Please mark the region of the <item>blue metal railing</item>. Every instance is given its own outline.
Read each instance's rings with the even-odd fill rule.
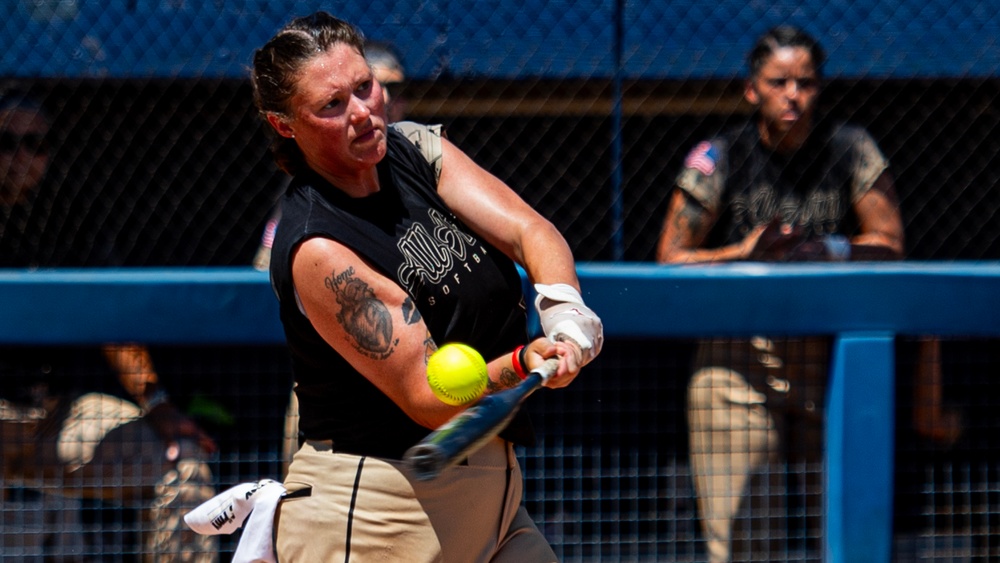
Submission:
[[[541,0],[459,3],[448,0],[399,0],[333,4],[319,0],[218,0],[99,2],[80,0],[0,2],[0,19],[7,29],[0,36],[0,73],[9,76],[111,77],[115,78],[180,77],[245,78],[252,52],[292,17],[324,9],[359,26],[367,36],[405,46],[408,75],[421,80],[443,76],[508,78],[610,78],[620,70],[628,78],[677,80],[734,77],[744,72],[744,57],[754,38],[774,24],[797,24],[819,37],[830,54],[825,75],[834,78],[992,77],[1000,64],[1000,48],[993,39],[1000,31],[1000,17],[989,0],[901,0],[875,3],[814,0],[755,3],[733,0],[706,3],[693,0],[626,2],[615,0]],[[621,60],[616,55],[616,22],[623,24]]]
[[[578,267],[585,299],[604,319],[607,338],[656,338],[765,334],[829,334],[835,336],[827,425],[827,552],[829,562],[889,562],[892,541],[893,401],[893,340],[896,335],[1000,336],[1000,262],[949,263],[904,262],[880,264],[799,265],[735,264],[719,266],[664,266],[590,263]],[[0,302],[5,304],[0,320],[0,343],[99,343],[118,340],[184,344],[281,343],[283,337],[267,275],[248,268],[213,268],[209,269],[124,269],[106,270],[0,271]]]

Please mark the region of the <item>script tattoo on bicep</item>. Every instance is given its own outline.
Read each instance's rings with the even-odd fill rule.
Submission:
[[[355,277],[353,266],[338,274],[334,272],[325,279],[325,284],[334,294],[340,309],[336,316],[337,320],[354,341],[353,345],[360,352],[373,359],[385,359],[391,355],[398,340],[393,340],[393,329],[391,316],[388,307],[376,297],[373,289],[364,281]]]

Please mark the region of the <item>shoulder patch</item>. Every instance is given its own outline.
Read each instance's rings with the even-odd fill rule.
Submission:
[[[718,157],[718,153],[716,149],[710,142],[705,141],[700,143],[690,151],[685,160],[684,166],[695,170],[707,176],[712,175],[716,169],[716,164]]]
[[[405,121],[392,123],[388,126],[401,133],[419,150],[427,161],[433,167],[436,178],[440,180],[442,165],[442,126],[438,124],[434,125],[426,125]]]

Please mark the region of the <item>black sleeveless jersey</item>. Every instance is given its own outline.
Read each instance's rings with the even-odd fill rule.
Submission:
[[[273,288],[279,300],[281,318],[292,360],[300,412],[299,432],[307,439],[332,439],[336,451],[399,459],[405,450],[427,435],[429,430],[417,424],[324,341],[301,312],[293,288],[290,257],[296,246],[311,237],[326,237],[346,245],[407,291],[438,345],[448,342],[463,342],[477,349],[488,360],[509,352],[527,340],[526,317],[522,281],[513,262],[464,225],[448,210],[436,191],[435,171],[420,151],[399,132],[389,128],[387,155],[377,166],[381,191],[363,198],[351,198],[313,172],[295,177],[281,203],[283,213],[275,235],[270,271]],[[534,438],[526,415],[518,415],[502,436],[517,443],[530,444]]]
[[[789,155],[773,152],[762,145],[756,124],[752,120],[696,147],[688,156],[677,184],[719,217],[704,245],[711,248],[739,242],[755,227],[766,224],[778,216],[784,223],[799,225],[810,235],[817,236],[836,233],[852,237],[858,226],[853,204],[868,191],[888,164],[872,138],[861,128],[845,124],[818,124],[803,147]]]

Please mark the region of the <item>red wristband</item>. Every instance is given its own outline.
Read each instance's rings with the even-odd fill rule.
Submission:
[[[527,372],[523,363],[523,359],[522,354],[526,346],[521,345],[513,351],[511,359],[513,368],[516,374],[523,380],[527,378]]]

